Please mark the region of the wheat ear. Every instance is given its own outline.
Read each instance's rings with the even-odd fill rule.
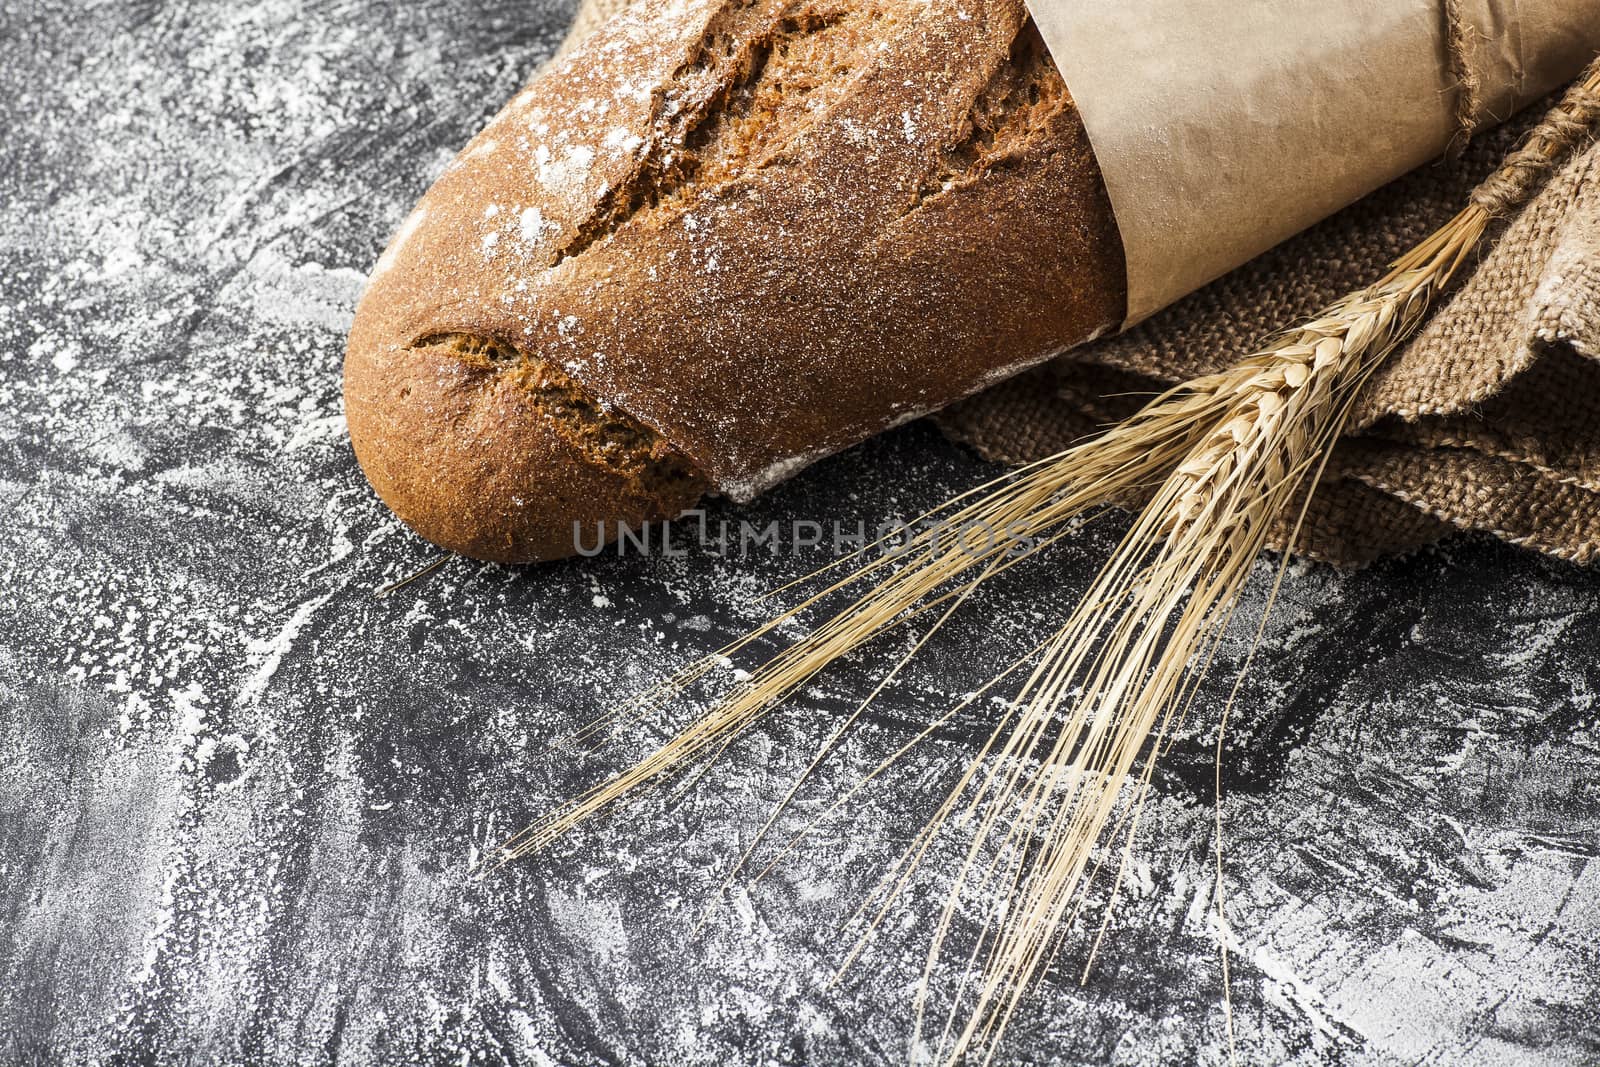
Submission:
[[[895,556],[856,555],[858,569],[832,581],[803,606],[853,591],[846,607],[762,666],[744,683],[644,760],[552,812],[503,846],[503,859],[537,850],[639,786],[721,747],[830,664],[888,630],[927,617],[936,630],[976,586],[1071,532],[1076,522],[1102,501],[1148,500],[1084,600],[1038,653],[1034,667],[989,740],[889,882],[892,897],[941,826],[964,810],[976,826],[963,869],[934,933],[930,969],[964,894],[980,890],[994,901],[973,961],[982,960],[965,1024],[946,1023],[945,1051],[953,1061],[977,1045],[992,1050],[1028,987],[1050,962],[1057,933],[1075,918],[1094,853],[1130,780],[1142,799],[1163,740],[1188,705],[1271,531],[1301,515],[1363,383],[1430,311],[1494,221],[1525,204],[1560,159],[1590,134],[1600,116],[1600,68],[1595,64],[1454,219],[1399,260],[1385,277],[1224,372],[1179,385],[1106,434],[950,502]],[[720,654],[694,666],[625,709],[631,714],[681,694],[723,661]],[[788,612],[729,647],[738,650],[795,614]],[[1125,819],[1128,841],[1137,826],[1137,812]],[[867,936],[886,903],[866,919]],[[840,724],[817,761],[850,723]]]
[[[985,842],[994,857],[977,879],[989,900],[988,952],[968,1021],[950,1043],[952,1059],[977,1041],[992,1048],[1024,993],[1048,961],[1055,933],[1074,917],[1091,861],[1128,782],[1136,778],[1141,798],[1161,743],[1193,693],[1268,536],[1319,473],[1362,382],[1417,322],[1483,232],[1475,214],[1458,221],[1437,244],[1365,293],[1347,298],[1267,351],[1194,386],[1218,405],[1207,432],[1162,483],[1084,600],[1046,650],[1040,668],[1012,704],[1008,731],[967,806],[976,829],[960,884],[970,882]],[[966,887],[953,892],[933,940],[936,953]]]

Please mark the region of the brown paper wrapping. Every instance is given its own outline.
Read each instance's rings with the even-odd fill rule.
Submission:
[[[1448,26],[1441,0],[1026,0],[1084,119],[1121,231],[1128,262],[1129,326],[1401,175],[1442,155],[1460,132],[1447,44]],[[1576,76],[1600,48],[1600,0],[1461,0],[1462,17],[1472,43],[1467,61],[1482,80],[1479,121],[1496,122]]]

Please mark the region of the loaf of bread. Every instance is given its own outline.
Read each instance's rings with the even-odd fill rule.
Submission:
[[[466,147],[402,225],[377,265],[357,312],[345,361],[345,409],[356,454],[378,495],[425,539],[471,556],[502,561],[552,559],[573,553],[575,523],[591,545],[598,526],[671,517],[713,490],[743,501],[816,459],[969,394],[1112,327],[1124,316],[1124,257],[1096,163],[1069,94],[1019,0],[644,0],[539,76]]]

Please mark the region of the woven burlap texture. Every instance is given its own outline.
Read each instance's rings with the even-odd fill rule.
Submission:
[[[1579,563],[1600,556],[1600,149],[1592,146],[1568,162],[1525,209],[1495,232],[1455,293],[1370,384],[1307,515],[1296,549],[1331,562],[1354,564],[1428,544],[1453,529],[1474,530]],[[1476,138],[1461,158],[1421,168],[1128,332],[1078,349],[934,416],[945,432],[998,462],[1025,463],[1050,454],[1136,409],[1142,399],[1170,384],[1220,369],[1259,347],[1275,333],[1382,275],[1388,263],[1451,217],[1543,109],[1536,105],[1522,118]],[[626,0],[585,0],[563,51],[628,4]]]

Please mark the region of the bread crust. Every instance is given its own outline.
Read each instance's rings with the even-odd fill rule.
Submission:
[[[820,0],[646,0],[533,82],[464,151],[428,193],[387,250],[359,307],[346,360],[346,409],[357,454],[380,496],[425,537],[463,553],[499,559],[551,558],[572,552],[571,521],[660,517],[686,507],[708,486],[744,500],[812,460],[966,395],[1115,325],[1123,315],[1123,258],[1113,218],[1084,129],[1019,0],[839,2]],[[592,396],[599,415],[637,427],[646,455],[610,456],[572,445],[570,430],[545,417],[527,366],[545,367]],[[482,338],[518,356],[475,367],[422,342],[445,335]]]

